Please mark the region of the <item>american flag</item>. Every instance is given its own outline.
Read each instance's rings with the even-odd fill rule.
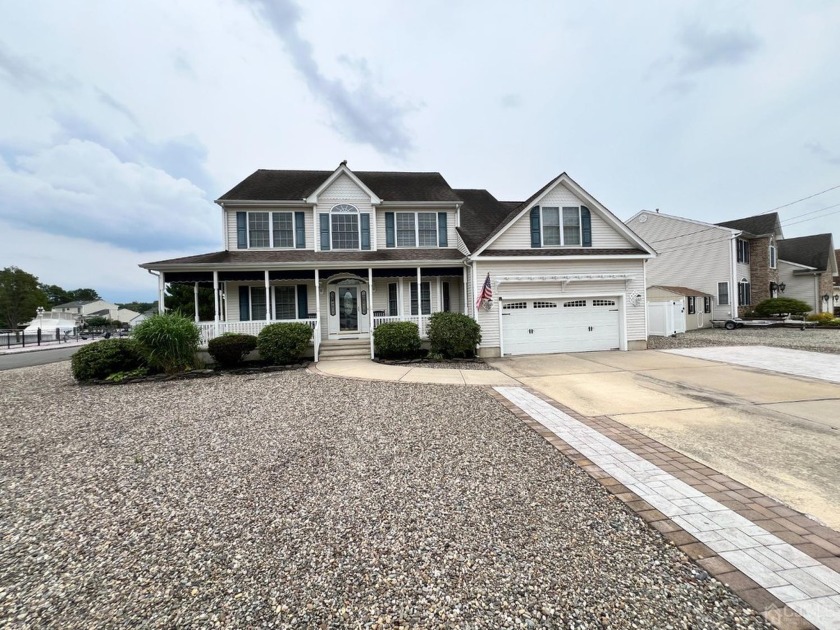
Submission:
[[[490,274],[488,273],[476,302],[476,309],[480,309],[483,304],[487,301],[492,300],[493,293],[492,286],[490,278]]]

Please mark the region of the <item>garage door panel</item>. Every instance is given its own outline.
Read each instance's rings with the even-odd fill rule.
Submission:
[[[524,300],[514,303],[514,308],[502,308],[502,323],[505,354],[533,354],[617,349],[620,345],[619,322],[619,313],[615,300],[601,298],[545,299]]]

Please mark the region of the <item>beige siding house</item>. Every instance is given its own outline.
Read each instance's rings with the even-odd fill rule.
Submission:
[[[482,326],[481,355],[488,356],[529,353],[646,348],[645,293],[645,263],[654,256],[652,248],[564,173],[523,202],[500,202],[485,190],[453,190],[439,173],[354,172],[344,162],[334,171],[257,171],[217,200],[223,216],[225,250],[140,265],[159,274],[160,305],[166,283],[184,283],[215,288],[215,320],[199,323],[204,341],[229,331],[256,333],[270,321],[306,321],[314,330],[314,358],[338,348],[367,346],[373,354],[372,331],[386,321],[414,321],[424,337],[431,314],[445,310],[471,314]]]

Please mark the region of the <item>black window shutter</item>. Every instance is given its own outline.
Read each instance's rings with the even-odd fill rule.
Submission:
[[[398,316],[398,300],[397,283],[391,283],[388,285],[389,295],[389,305],[388,316]]]
[[[330,214],[319,214],[320,222],[320,230],[321,250],[325,251],[330,250]]]
[[[250,321],[249,286],[239,285],[239,297],[240,321]]]
[[[541,246],[540,214],[540,206],[536,206],[530,210],[531,234],[531,248],[540,248]]]
[[[306,319],[308,315],[308,296],[307,285],[303,284],[297,285],[298,319]]]
[[[306,248],[305,227],[305,212],[295,212],[294,215],[296,236],[295,234],[296,244],[296,248]]]
[[[417,297],[418,299],[417,288],[417,283],[410,283],[410,295],[411,311],[411,315],[418,315],[418,304]]]
[[[385,212],[386,238],[386,247],[390,248],[395,247],[395,217],[393,212]]]
[[[442,282],[442,309],[445,313],[450,311],[450,286],[449,282]]]
[[[247,242],[247,212],[236,212],[237,236],[237,247],[240,249],[245,249],[248,247]]]
[[[581,222],[582,244],[583,247],[592,247],[591,215],[590,211],[586,206],[581,206]]]
[[[360,230],[361,250],[370,250],[371,246],[370,241],[370,215],[366,213],[360,213]]]
[[[448,247],[447,222],[447,212],[438,212],[438,233],[439,247]]]

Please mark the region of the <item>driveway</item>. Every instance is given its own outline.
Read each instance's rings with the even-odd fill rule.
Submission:
[[[638,430],[751,487],[813,515],[835,529],[840,528],[840,384],[721,362],[725,356],[718,347],[715,361],[658,351],[588,353],[519,357],[492,361],[495,368],[585,416],[607,416]],[[789,366],[791,362],[774,354],[775,364]],[[784,351],[768,349],[767,356]],[[817,355],[839,361],[834,355]]]

